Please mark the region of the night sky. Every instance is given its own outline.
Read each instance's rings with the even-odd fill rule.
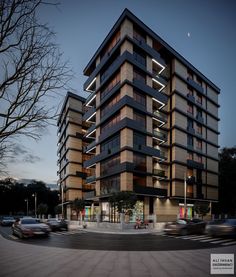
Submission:
[[[61,0],[61,4],[57,7],[47,6],[40,9],[39,16],[42,22],[46,22],[56,31],[56,38],[65,59],[69,60],[75,76],[70,85],[72,91],[84,96],[83,85],[86,79],[83,75],[83,70],[124,9],[127,8],[191,63],[222,90],[219,99],[220,108],[219,115],[221,120],[219,124],[220,134],[219,141],[220,147],[231,147],[236,145],[236,127],[234,114],[236,102],[235,80],[236,48],[236,1],[202,0],[195,1],[191,0],[155,0],[121,0],[117,1],[107,0],[91,1]],[[57,139],[55,127],[50,127],[45,133],[44,138],[38,143],[23,139],[19,143],[25,151],[35,156],[34,163],[23,162],[24,157],[19,155],[16,161],[9,164],[9,171],[14,177],[23,178],[34,178],[43,180],[51,183],[57,181],[57,154]],[[58,98],[61,102],[66,92],[59,92]]]

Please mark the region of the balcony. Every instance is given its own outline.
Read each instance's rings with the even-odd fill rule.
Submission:
[[[187,96],[188,100],[192,102],[193,103],[195,103],[195,99],[193,95],[189,94],[187,94]]]
[[[87,97],[85,102],[85,106],[90,107],[97,105],[96,104],[96,92],[91,93],[88,97]]]
[[[96,137],[96,127],[94,123],[90,128],[88,128],[85,134],[85,137],[95,139]]]
[[[92,176],[88,176],[86,179],[86,184],[94,183],[96,180],[96,176],[94,175]]]
[[[94,139],[94,141],[86,146],[83,147],[84,154],[85,153],[89,153],[93,151],[94,150],[96,150],[96,142]]]
[[[187,83],[190,85],[196,90],[202,93],[203,94],[204,94],[204,90],[203,87],[196,82],[192,79],[188,77],[187,79]]]
[[[153,177],[159,180],[165,179],[168,177],[165,175],[165,171],[164,170],[154,169],[153,170]]]
[[[202,124],[204,124],[204,120],[202,116],[203,115],[197,114],[196,119]]]
[[[158,131],[154,130],[153,131],[153,138],[158,141],[158,145],[165,143],[167,140],[167,135]]]
[[[204,164],[202,163],[197,162],[193,160],[188,159],[187,162],[187,166],[193,168],[200,169],[204,169]]]
[[[158,110],[157,110],[153,112],[153,114],[163,121],[166,122],[167,122],[167,115],[162,113]]]
[[[94,189],[93,191],[83,192],[83,197],[86,201],[87,200],[94,198],[96,196],[96,192]]]
[[[96,121],[96,111],[95,107],[91,107],[83,116],[83,121],[90,122],[91,122],[95,123]]]
[[[165,189],[151,187],[143,186],[136,184],[133,185],[133,190],[136,194],[141,195],[148,196],[163,197],[167,197],[167,190]]]
[[[195,135],[195,129],[193,127],[189,126],[187,126],[187,131],[193,135]]]
[[[157,90],[136,79],[133,80],[133,85],[139,89],[144,91],[146,93],[150,95],[153,99],[155,101],[161,104],[162,107],[166,105],[168,101],[168,96]]]

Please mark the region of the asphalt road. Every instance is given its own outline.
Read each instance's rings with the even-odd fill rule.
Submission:
[[[72,249],[95,250],[118,251],[163,251],[204,249],[208,248],[225,246],[225,242],[236,246],[236,241],[231,239],[212,239],[206,236],[187,236],[183,237],[177,236],[167,236],[159,233],[147,234],[112,234],[96,233],[79,230],[64,232],[52,232],[48,238],[31,238],[22,240],[12,235],[10,227],[0,227],[0,234],[4,237],[19,243],[31,244],[45,246]]]

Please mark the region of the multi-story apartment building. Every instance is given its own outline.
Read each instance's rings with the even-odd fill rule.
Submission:
[[[68,92],[67,94],[61,110],[60,116],[57,123],[58,129],[58,164],[59,168],[58,173],[58,182],[60,186],[61,195],[64,213],[68,218],[71,218],[71,210],[70,203],[76,198],[82,198],[83,196],[82,192],[85,174],[83,174],[83,157],[82,153],[83,145],[82,137],[83,139],[82,126],[83,106],[85,99],[72,93]]]
[[[88,125],[83,137],[87,141],[84,151],[86,157],[83,166],[91,173],[84,183],[94,188],[94,193],[83,197],[92,201],[90,213],[94,213],[94,205],[97,205],[97,212],[101,213],[101,220],[117,221],[117,214],[110,206],[108,200],[112,192],[125,191],[133,191],[138,197],[138,211],[145,217],[153,213],[158,221],[171,220],[184,215],[184,200],[187,201],[187,216],[192,217],[192,207],[196,201],[208,202],[217,201],[218,197],[218,102],[219,88],[214,84],[127,9],[126,8],[83,71],[88,78],[84,85],[84,90],[90,93],[84,104],[87,110],[83,116],[84,123]]]

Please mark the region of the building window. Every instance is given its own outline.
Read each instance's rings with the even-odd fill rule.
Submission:
[[[111,69],[113,66],[115,62],[118,58],[120,55],[118,51],[115,55],[115,57],[114,55],[111,61],[110,59],[110,63],[104,68],[100,71],[100,81],[101,83],[107,78],[110,73]]]
[[[187,121],[187,128],[189,129],[193,129],[193,120],[188,118]]]
[[[134,69],[133,72],[133,80],[137,80],[145,84],[146,84],[146,74],[145,74],[139,70],[138,69]]]
[[[198,139],[197,140],[197,146],[196,146],[198,150],[202,150],[202,141]]]
[[[197,154],[196,157],[196,161],[200,163],[202,163],[202,156]]]
[[[188,70],[187,74],[188,72],[188,79],[192,79],[193,81],[193,72],[190,70]]]
[[[101,144],[101,152],[107,151],[109,154],[109,152],[113,152],[115,150],[120,149],[120,134],[117,134],[117,135],[106,141],[102,143]]]
[[[108,45],[101,51],[101,55],[100,57],[102,60],[103,56],[104,56],[112,50],[120,40],[120,30],[118,30],[118,31],[110,40]]]
[[[134,90],[133,95],[134,100],[143,106],[146,107],[146,97],[143,93],[139,92],[136,90]]]
[[[142,187],[146,187],[146,177],[140,176],[134,174],[133,177],[133,185],[142,186]]]
[[[134,153],[133,156],[134,169],[137,170],[142,171],[146,171],[146,156],[141,154]]]
[[[101,195],[113,193],[121,191],[120,190],[120,175],[116,175],[108,178],[102,179],[100,181],[100,193]]]
[[[193,103],[192,105],[189,101],[187,104],[187,112],[193,115]]]
[[[133,31],[133,38],[139,42],[146,42],[146,37],[145,33],[141,30],[137,28],[134,28]]]
[[[198,123],[197,124],[197,134],[202,135],[202,125]]]
[[[201,87],[202,85],[202,81],[198,76],[197,78],[197,82]]]
[[[187,135],[187,146],[193,147],[193,136],[189,135]]]
[[[196,114],[197,119],[202,119],[202,110],[198,108],[197,109],[197,116]]]
[[[100,95],[101,100],[107,95],[108,95],[111,90],[119,83],[120,83],[120,72],[118,72],[115,76],[109,83],[101,92],[101,97]]]
[[[194,96],[194,93],[192,88],[188,86],[188,95],[193,96]]]
[[[145,135],[134,131],[133,134],[133,145],[137,147],[144,145],[145,147],[146,143],[146,137]]]
[[[188,151],[187,154],[187,159],[189,160],[193,160],[193,152]]]
[[[112,98],[109,102],[104,104],[102,108],[100,109],[101,119],[105,116],[110,109],[120,100],[120,94],[118,91],[118,94],[117,94],[113,97]]]
[[[202,105],[202,95],[198,93],[197,94],[197,99],[196,100],[198,104]]]
[[[136,47],[134,47],[133,51],[133,55],[135,60],[142,65],[146,67],[146,57],[145,53],[144,53],[141,51]]]
[[[120,164],[120,156],[119,154],[115,156],[113,156],[113,157],[101,162],[100,165],[100,172],[101,176],[104,175],[109,174],[113,168]]]
[[[101,134],[116,124],[120,121],[120,113],[119,113],[114,116],[107,122],[102,125],[100,129],[101,133]]]
[[[146,128],[146,116],[142,114],[135,111],[133,113],[133,117],[134,121],[136,121],[139,125],[140,127],[145,128]]]

